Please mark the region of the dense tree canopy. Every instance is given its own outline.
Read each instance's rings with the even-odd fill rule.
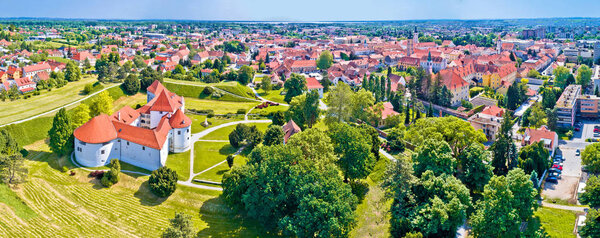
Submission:
[[[585,193],[581,194],[579,198],[582,204],[586,204],[590,206],[591,207],[599,207],[600,205],[600,177],[596,176],[590,176],[586,183],[585,189]]]
[[[285,81],[284,86],[286,93],[284,99],[287,103],[290,103],[292,99],[293,98],[297,96],[302,94],[306,89],[306,80],[304,76],[297,74],[291,74],[293,75],[289,79]]]
[[[90,108],[90,116],[93,117],[98,115],[103,114],[111,115],[113,112],[113,100],[111,96],[109,95],[107,91],[102,91],[92,99],[91,105]]]
[[[333,61],[333,56],[331,52],[327,50],[326,50],[322,52],[321,53],[319,57],[316,62],[318,68],[322,70],[327,70],[332,65]]]
[[[484,149],[483,145],[475,143],[473,143],[466,148],[458,157],[458,172],[459,170],[458,178],[472,191],[479,192],[483,192],[484,187],[493,175],[492,171],[493,169],[489,163],[491,162],[491,156],[489,152]]]
[[[581,155],[582,160],[582,164],[589,170],[592,172],[596,173],[600,172],[600,143],[593,143],[593,144],[586,146]]]
[[[590,84],[592,75],[592,69],[588,66],[584,64],[582,65],[581,65],[577,72],[576,83],[585,87],[586,86]]]
[[[151,190],[154,194],[160,197],[168,197],[176,190],[178,177],[177,173],[173,170],[167,167],[163,166],[163,167],[153,171],[149,178],[148,182]]]
[[[312,127],[316,123],[319,118],[320,111],[319,106],[319,94],[315,91],[308,92],[309,93],[297,96],[293,98],[287,111],[287,117],[293,120],[299,127],[303,129]]]
[[[267,146],[277,145],[279,144],[283,144],[284,137],[284,133],[281,126],[275,125],[270,125],[267,129],[264,135],[263,144]]]
[[[344,175],[344,179],[359,179],[364,178],[370,174],[375,164],[375,160],[374,156],[371,152],[372,145],[370,136],[366,135],[361,129],[342,123],[330,126],[330,136],[336,153],[340,158],[338,163]]]
[[[456,160],[452,157],[452,153],[450,147],[446,142],[442,140],[438,140],[428,139],[419,147],[413,155],[412,159],[414,163],[414,169],[415,175],[419,177],[426,171],[431,171],[437,176],[444,174],[448,174],[452,175],[454,173],[456,164]]]
[[[49,145],[52,151],[60,156],[68,154],[73,147],[73,128],[70,117],[66,112],[65,108],[61,108],[54,117],[52,127],[48,132],[49,140]]]

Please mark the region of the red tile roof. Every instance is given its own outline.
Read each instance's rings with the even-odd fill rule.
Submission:
[[[310,77],[306,79],[306,83],[307,89],[311,90],[312,89],[317,89],[324,88],[318,81],[317,79],[313,77]]]
[[[88,143],[93,143],[93,144],[109,142],[110,141],[117,138],[117,133],[114,127],[109,118],[107,114],[102,114],[95,117],[81,126],[74,130],[74,136],[79,140]]]
[[[488,106],[480,113],[485,114],[492,116],[498,117],[502,117],[505,111],[505,109],[498,107],[494,105],[490,106]]]
[[[121,122],[126,124],[130,124],[136,120],[140,115],[140,113],[132,108],[128,106],[125,106],[118,111],[114,113],[111,117],[112,120],[115,121]]]
[[[172,102],[170,97],[167,94],[166,90],[163,90],[162,92],[149,103],[149,104],[153,105],[150,108],[151,111],[174,112],[177,108],[173,102]]]
[[[293,135],[297,133],[302,131],[300,127],[292,120],[289,120],[285,125],[284,124],[282,128],[284,132],[284,142],[288,142],[286,141]]]
[[[177,110],[171,117],[169,120],[169,123],[172,128],[183,128],[188,127],[190,126],[192,122],[190,118],[185,115],[182,111],[183,110]]]

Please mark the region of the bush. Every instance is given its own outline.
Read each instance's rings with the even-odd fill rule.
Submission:
[[[244,109],[238,109],[236,114],[246,114],[246,110]]]
[[[228,155],[226,159],[227,163],[229,167],[229,168],[233,168],[232,167],[234,163],[234,155]]]
[[[203,94],[207,95],[211,95],[214,91],[215,90],[211,87],[208,87],[208,86],[204,88],[202,92]]]
[[[93,90],[93,86],[90,82],[90,84],[86,84],[84,87],[83,93],[84,92],[86,94],[90,94]]]
[[[68,171],[68,167],[67,166],[63,166],[61,169],[61,172],[66,173]]]
[[[359,202],[361,202],[365,197],[369,190],[369,186],[366,182],[358,180],[354,181],[352,181],[349,183],[352,189],[352,193],[357,197]]]
[[[154,171],[153,171],[149,179],[149,185],[152,192],[156,195],[160,197],[167,197],[171,195],[176,189],[178,177],[177,173],[173,170],[166,167],[162,167]]]
[[[111,171],[107,171],[109,172],[104,173],[104,175],[101,179],[101,184],[106,187],[110,187],[114,184],[111,179],[113,175],[112,175]]]
[[[101,179],[103,177],[104,173],[104,171],[98,170],[90,172],[89,177],[93,177],[97,179]]]

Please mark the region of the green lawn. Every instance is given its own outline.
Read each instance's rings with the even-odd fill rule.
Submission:
[[[222,181],[222,177],[224,173],[230,170],[230,169],[227,163],[225,162],[215,167],[210,170],[195,177],[195,179],[206,180],[216,182],[220,182]],[[247,160],[247,157],[241,155],[237,155],[234,159],[234,166],[238,166],[246,164]],[[224,160],[226,159],[226,155],[223,159]],[[208,142],[203,142],[206,143],[210,143]]]
[[[534,213],[535,219],[531,222],[536,224],[538,221],[549,235],[554,238],[568,237],[570,238],[576,236],[572,233],[575,225],[576,213],[572,211],[570,211],[551,208],[541,207]]]
[[[58,62],[65,63],[67,63],[71,61],[72,60],[61,57],[48,57],[48,59],[54,60]]]
[[[1,100],[0,103],[0,124],[4,124],[19,120],[58,108],[69,103],[87,96],[81,92],[86,84],[95,82],[97,78],[89,76],[75,82],[71,82],[60,88],[54,88],[52,91],[42,90],[41,95],[35,96],[32,95],[31,98],[25,99],[20,99],[13,101],[7,100],[3,102]],[[106,87],[110,85],[105,85]]]
[[[270,235],[263,232],[261,227],[252,221],[244,221],[224,204],[218,191],[202,190],[178,185],[177,191],[168,198],[158,198],[149,191],[146,176],[135,177],[120,173],[120,182],[110,188],[103,188],[96,179],[88,177],[89,172],[81,169],[75,169],[75,177],[59,171],[63,165],[70,165],[66,157],[59,158],[47,151],[47,147],[36,142],[36,146],[27,147],[32,151],[27,158],[26,165],[30,170],[28,181],[20,186],[11,193],[4,187],[0,187],[0,196],[0,219],[0,237],[45,237],[49,236],[64,237],[74,236],[83,237],[158,237],[168,225],[168,221],[177,211],[192,215],[194,227],[199,231],[199,237],[262,237]]]
[[[206,83],[195,81],[188,81],[176,80],[165,78],[164,80],[164,84],[169,90],[182,96],[195,98],[206,99],[210,99],[222,101],[250,101],[250,99],[255,99],[253,93],[251,89],[236,82],[232,81],[208,84]],[[210,86],[215,87],[233,94],[240,96],[245,98],[237,97],[230,95],[224,93],[222,97],[216,98],[209,95],[203,94],[203,91],[206,86]],[[243,98],[249,99],[247,100]]]
[[[167,160],[166,167],[170,168],[176,171],[180,180],[186,181],[189,177],[190,156],[190,152],[188,149],[188,151],[181,153],[170,153]]]
[[[243,120],[244,118],[242,115],[236,116],[229,118],[222,116],[217,116],[210,118],[209,117],[207,121],[212,124],[211,125],[207,127],[203,127],[200,123],[204,122],[207,117],[206,115],[198,115],[190,113],[187,113],[189,114],[185,114],[192,120],[192,134],[197,133],[209,128],[222,124],[235,121]]]
[[[286,103],[284,100],[285,95],[281,95],[281,93],[283,90],[284,89],[276,90],[264,91],[263,89],[260,89],[256,90],[259,95],[264,98],[271,101],[281,103]]]
[[[231,132],[235,129],[236,125],[232,126],[230,126],[223,128],[221,128],[210,133],[202,138],[200,139],[207,140],[228,140],[228,137]],[[251,126],[256,125],[261,132],[264,132],[270,124],[271,123],[249,123],[245,125]]]
[[[227,155],[235,153],[238,150],[234,148],[227,142],[200,142],[202,141],[194,143],[194,173],[200,172],[226,159]]]
[[[250,113],[253,114],[268,115],[273,112],[280,111],[287,111],[289,107],[288,106],[284,106],[281,105],[277,106],[271,106],[261,109],[256,109],[256,108]]]
[[[230,102],[224,101],[206,100],[186,97],[185,99],[186,109],[209,110],[213,110],[215,114],[219,114],[236,113],[238,109],[243,109],[247,112],[251,108],[259,104],[258,102]]]

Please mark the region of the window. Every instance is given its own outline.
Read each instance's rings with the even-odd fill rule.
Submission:
[[[129,145],[129,142],[127,140],[127,145]]]
[[[101,154],[105,154],[105,151],[103,150],[101,150]]]
[[[145,146],[143,146],[142,149],[145,150]]]
[[[186,132],[189,132],[189,130],[188,128]]]
[[[178,135],[181,135],[181,131],[178,131]]]
[[[86,142],[79,141],[81,142],[78,142],[82,145],[86,145]]]

